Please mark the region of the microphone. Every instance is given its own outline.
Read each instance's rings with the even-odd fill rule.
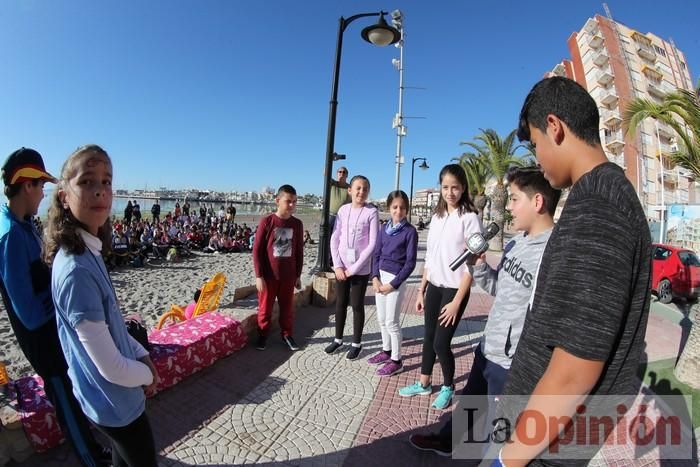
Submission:
[[[488,249],[488,241],[496,235],[500,229],[497,224],[492,222],[486,229],[486,231],[483,235],[480,233],[473,233],[467,240],[467,247],[450,265],[450,269],[455,272],[464,262],[482,254]]]

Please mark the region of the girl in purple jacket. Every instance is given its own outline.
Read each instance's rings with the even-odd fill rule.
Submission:
[[[382,341],[382,350],[368,360],[369,364],[382,365],[375,373],[380,376],[390,376],[402,370],[401,352],[402,336],[400,322],[400,307],[405,289],[405,281],[415,268],[417,251],[417,231],[408,221],[406,217],[409,206],[408,195],[400,190],[390,192],[386,202],[391,218],[380,230],[372,262],[372,282],[376,300],[377,316],[381,331]]]

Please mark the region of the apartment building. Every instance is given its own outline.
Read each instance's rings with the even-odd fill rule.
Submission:
[[[693,84],[685,55],[674,44],[651,33],[642,33],[623,24],[600,15],[588,19],[580,31],[572,33],[567,42],[571,57],[556,65],[546,76],[559,75],[574,79],[588,90],[599,106],[601,141],[609,160],[624,168],[628,178],[635,187],[649,219],[660,219],[662,205],[700,203],[700,196],[688,171],[678,167],[672,167],[664,156],[676,149],[676,138],[670,126],[648,118],[639,126],[634,137],[626,136],[621,127],[624,110],[636,96],[660,103],[666,93],[681,89],[693,90]]]
[[[427,222],[439,199],[440,191],[437,189],[428,188],[424,189],[416,190],[413,195],[412,204],[413,207],[412,212],[414,216],[422,216]]]
[[[700,252],[700,218],[693,218],[689,219],[683,219],[676,225],[668,229],[665,242],[676,246],[690,249],[697,252]]]

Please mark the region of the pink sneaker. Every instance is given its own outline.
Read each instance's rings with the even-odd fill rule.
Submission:
[[[382,377],[386,377],[391,376],[401,371],[403,366],[401,362],[397,363],[393,361],[389,360],[390,361],[377,370],[376,374]]]
[[[390,355],[384,352],[385,351],[380,351],[380,352],[376,354],[372,357],[368,359],[368,363],[372,365],[377,365],[382,364],[390,360]]]

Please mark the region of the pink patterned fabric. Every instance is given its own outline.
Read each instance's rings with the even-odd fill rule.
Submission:
[[[155,391],[147,393],[147,398],[176,384],[187,376],[211,365],[218,360],[244,347],[247,343],[247,336],[238,321],[215,312],[209,312],[199,316],[151,333],[149,339],[152,348],[151,357],[159,373],[160,383]],[[37,375],[21,378],[10,385],[10,398],[20,414],[24,430],[35,451],[42,452],[61,443],[63,439],[54,408],[47,398],[43,388],[43,380]]]
[[[13,402],[12,405],[17,407],[20,414],[25,433],[35,451],[42,452],[61,443],[64,438],[60,428],[54,408],[48,399],[43,388],[43,381],[41,377],[34,375],[21,378],[10,385],[10,398]]]
[[[148,338],[152,346],[151,357],[158,371],[160,382],[154,393],[147,393],[149,397],[156,393],[174,385],[186,377],[202,369],[212,365],[216,361],[244,347],[247,343],[247,336],[243,330],[240,322],[215,312],[209,312],[196,317],[168,327],[152,331]]]

